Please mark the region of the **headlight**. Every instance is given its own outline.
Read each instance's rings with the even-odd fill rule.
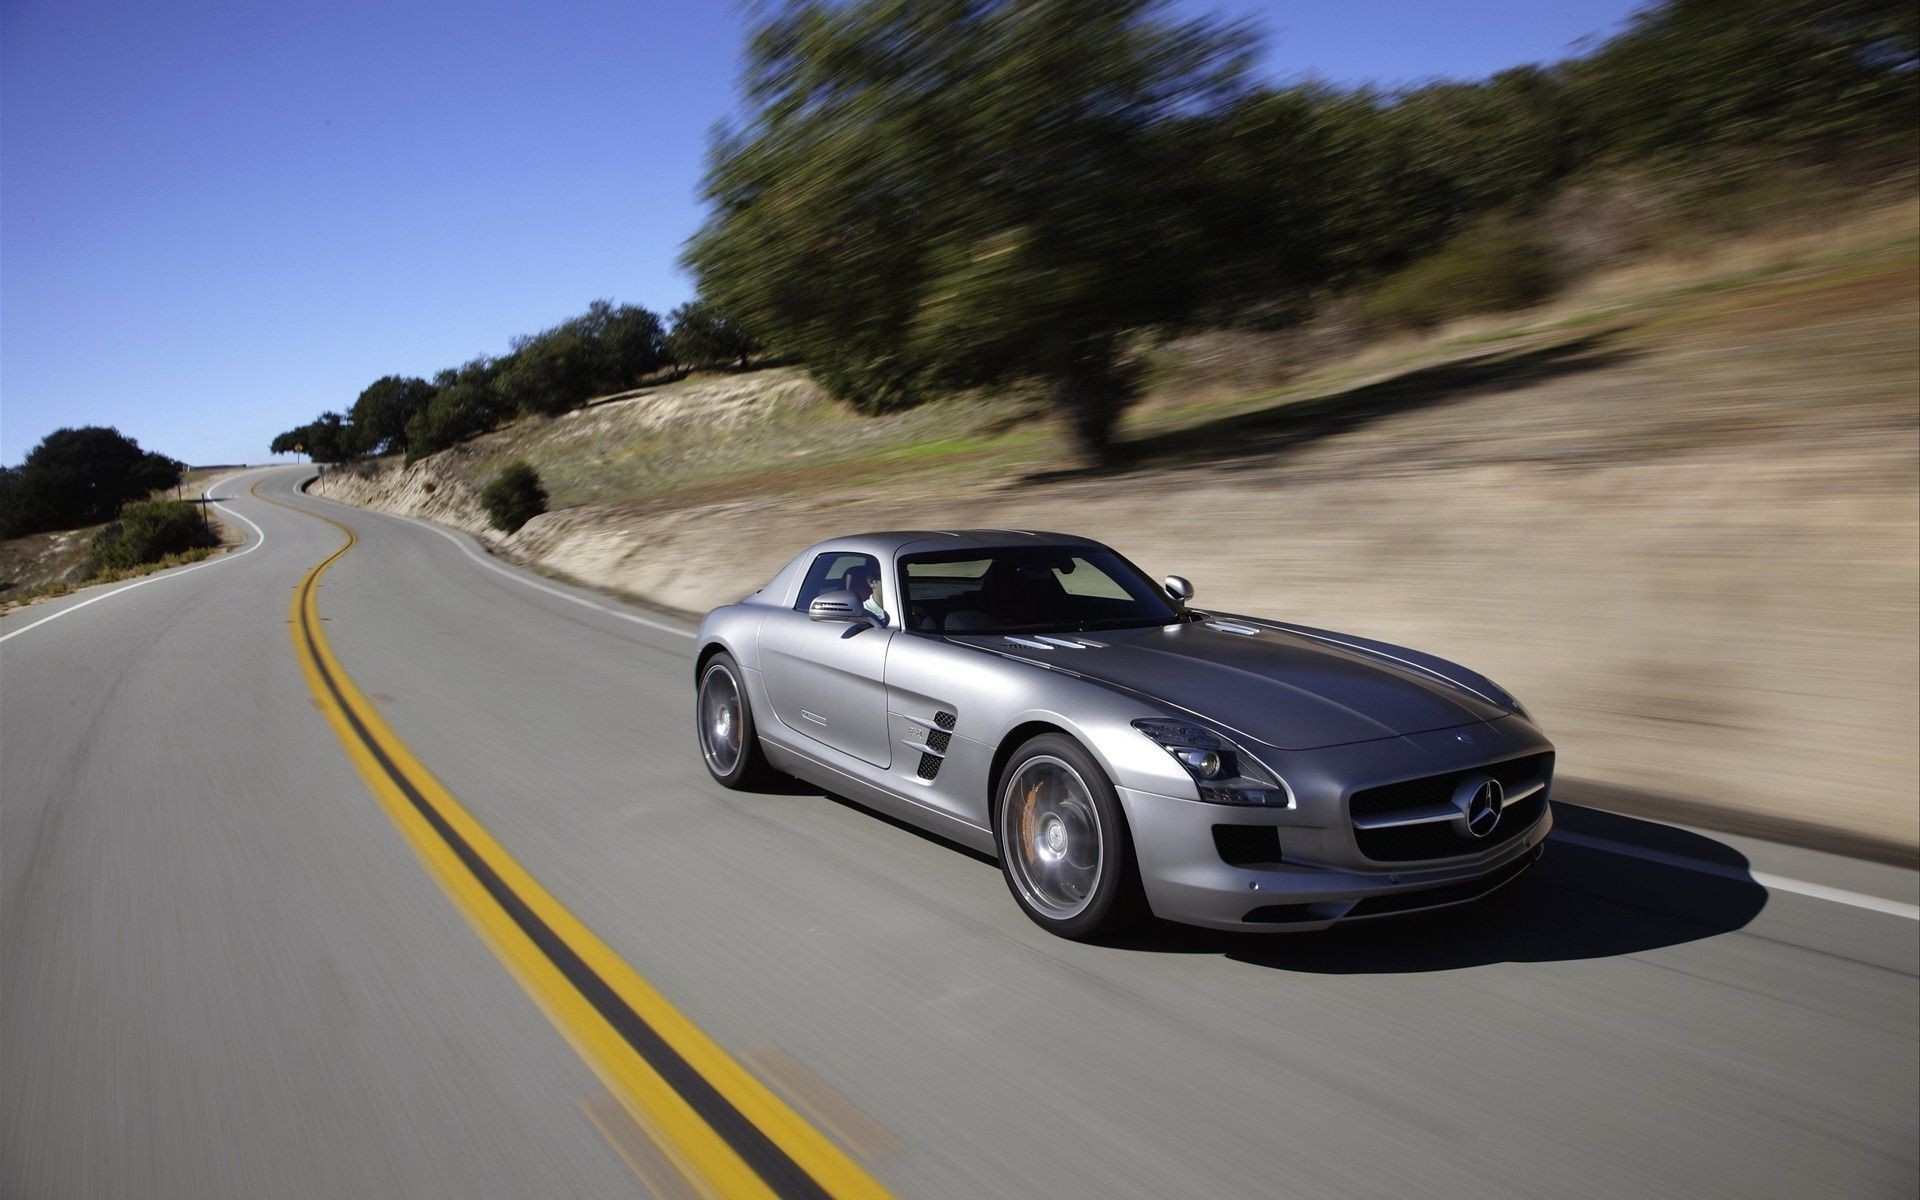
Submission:
[[[1222,804],[1290,807],[1292,797],[1287,785],[1253,757],[1220,733],[1192,723],[1168,719],[1142,719],[1133,721],[1132,726],[1166,750],[1192,776],[1202,800]]]

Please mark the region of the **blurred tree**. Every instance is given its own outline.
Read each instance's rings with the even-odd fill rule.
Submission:
[[[1920,62],[1920,7],[1904,0],[1672,0],[1637,12],[1629,29],[1571,68],[1580,103],[1596,144],[1620,157],[1650,157],[1737,146],[1791,152],[1821,151],[1868,142],[1891,142],[1910,156]]]
[[[739,323],[729,318],[710,302],[697,299],[677,307],[670,315],[672,330],[667,342],[667,353],[674,363],[683,368],[742,367],[761,350],[759,344]]]
[[[362,393],[346,430],[320,421],[275,439],[337,455],[404,446],[413,458],[483,432],[514,413],[559,414],[667,367],[742,365],[765,349],[801,358],[829,391],[869,413],[911,404],[936,391],[1030,379],[1047,386],[1087,459],[1110,456],[1117,422],[1136,392],[1136,335],[1186,323],[1282,325],[1302,320],[1332,295],[1376,287],[1375,318],[1413,324],[1544,295],[1563,278],[1539,212],[1570,178],[1626,165],[1657,187],[1674,187],[1676,161],[1721,178],[1739,164],[1847,160],[1887,176],[1910,172],[1920,74],[1920,6],[1883,0],[1665,0],[1640,9],[1626,30],[1583,58],[1395,92],[1304,84],[1250,91],[1242,85],[1252,38],[1239,26],[1182,18],[1169,0],[792,0],[756,24],[742,78],[747,117],[715,138],[703,187],[714,212],[687,249],[702,298],[671,313],[671,334],[649,310],[596,299],[584,314],[514,342],[511,354],[442,373],[431,386],[390,376]]]
[[[77,528],[110,519],[124,503],[178,484],[186,465],[161,454],[142,451],[136,441],[109,427],[88,427],[56,429],[32,449],[19,467],[0,474],[0,536],[11,537],[44,530]]]
[[[1123,351],[1130,330],[1185,318],[1197,303],[1193,224],[1162,201],[1169,181],[1153,127],[1172,116],[1216,112],[1238,93],[1252,40],[1241,28],[1178,18],[1156,0],[863,0],[841,5],[802,0],[773,13],[750,37],[745,74],[748,123],[716,140],[704,188],[715,210],[686,255],[704,296],[766,337],[775,351],[801,355],[830,389],[866,410],[911,403],[929,390],[1029,377],[1045,381],[1086,459],[1109,458],[1116,422],[1138,386]]]
[[[348,416],[356,432],[356,439],[366,452],[383,451],[388,453],[407,449],[406,424],[430,402],[435,392],[433,386],[423,379],[389,375],[383,377],[367,387],[355,401]]]

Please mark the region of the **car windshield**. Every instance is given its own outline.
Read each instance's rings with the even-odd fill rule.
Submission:
[[[1162,591],[1133,565],[1106,547],[1073,545],[958,550],[908,556],[901,561],[902,592],[907,602],[907,627],[925,632],[1077,632],[1175,623],[1183,619]]]

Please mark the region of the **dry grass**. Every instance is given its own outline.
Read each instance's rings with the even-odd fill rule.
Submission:
[[[92,526],[74,530],[46,532],[0,542],[0,612],[70,594],[81,587],[131,578],[202,559],[219,550],[196,550],[128,571],[112,571],[85,578],[81,576],[95,536],[103,526]],[[180,497],[196,498],[239,470],[231,467],[195,468],[184,473],[180,487],[153,492],[147,499],[168,500]],[[213,512],[212,519],[222,534],[223,548],[240,543],[241,535]]]

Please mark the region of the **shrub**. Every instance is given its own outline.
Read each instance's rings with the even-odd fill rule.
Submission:
[[[536,470],[523,460],[506,465],[483,490],[481,500],[493,525],[510,534],[517,531],[529,520],[547,510],[548,495]]]
[[[1386,279],[1363,304],[1363,312],[1372,322],[1385,326],[1424,329],[1461,316],[1521,308],[1544,300],[1559,287],[1560,274],[1551,245],[1535,231],[1507,220],[1478,225],[1449,240],[1441,249]]]
[[[133,502],[123,506],[117,518],[103,527],[95,537],[86,566],[87,577],[159,562],[168,556],[218,546],[221,540],[195,505],[180,501]]]

